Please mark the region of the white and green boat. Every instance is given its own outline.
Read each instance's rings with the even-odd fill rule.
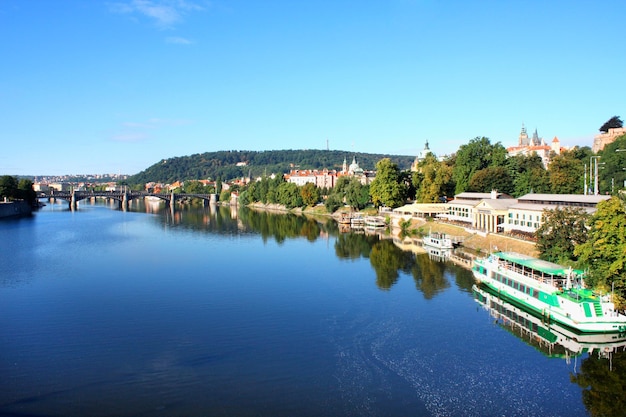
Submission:
[[[475,260],[472,270],[477,281],[495,291],[501,297],[541,317],[548,322],[555,322],[581,333],[626,333],[626,316],[617,312],[610,296],[597,294],[584,286],[584,275],[583,271],[566,268],[560,265],[517,253],[507,252],[497,252],[486,258]]]
[[[599,357],[610,358],[613,353],[626,351],[626,334],[612,333],[586,333],[582,334],[557,322],[547,323],[543,318],[531,313],[526,309],[514,305],[501,298],[485,285],[473,285],[474,299],[488,312],[496,324],[535,348],[548,357],[558,357],[569,359],[585,354],[594,354]]]

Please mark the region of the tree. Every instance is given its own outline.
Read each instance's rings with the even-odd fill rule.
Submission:
[[[512,196],[517,197],[533,192],[536,193],[544,193],[549,192],[550,186],[548,173],[544,167],[541,157],[534,153],[530,155],[515,155],[507,159],[507,166],[509,174],[513,181],[513,189]]]
[[[611,118],[601,126],[599,130],[600,132],[604,132],[606,133],[611,128],[622,128],[623,126],[623,122],[620,118],[619,116],[614,116]]]
[[[615,139],[615,141],[606,145],[604,149],[599,153],[603,169],[599,170],[600,184],[600,190],[607,192],[615,193],[625,188],[626,176],[626,150],[626,135],[621,135]]]
[[[313,206],[320,201],[320,192],[318,188],[314,184],[309,182],[305,184],[300,188],[300,192],[304,205],[309,206]]]
[[[0,197],[7,197],[12,199],[16,197],[18,186],[18,182],[16,178],[12,176],[7,175],[0,177]]]
[[[282,182],[278,187],[276,191],[277,200],[276,202],[283,205],[288,209],[291,209],[297,207],[301,207],[303,203],[301,195],[297,185],[294,183]]]
[[[626,206],[624,200],[615,196],[598,204],[597,210],[591,218],[589,223],[590,229],[587,240],[583,242],[574,250],[579,259],[580,265],[589,269],[589,276],[586,281],[589,286],[610,290],[613,285],[617,296],[617,303],[623,308],[626,304]]]
[[[335,193],[331,193],[326,199],[324,204],[328,212],[333,213],[343,205],[343,201],[340,195],[339,195]]]
[[[573,151],[566,151],[556,156],[551,161],[548,168],[551,192],[557,194],[572,194],[581,193],[584,187],[583,183],[584,179],[584,163],[578,159]]]
[[[370,200],[369,191],[369,187],[362,184],[358,178],[352,177],[349,182],[345,190],[345,200],[348,205],[357,211],[362,209],[366,207]]]
[[[456,155],[455,163],[453,171],[453,178],[456,184],[455,193],[460,193],[468,190],[469,186],[469,182],[476,171],[492,166],[504,166],[506,162],[507,151],[499,142],[493,145],[487,137],[476,137],[467,144],[460,147]]]
[[[475,172],[470,181],[468,187],[468,191],[477,192],[488,192],[495,190],[508,194],[512,194],[513,190],[513,182],[507,169],[502,166],[491,166]]]
[[[418,165],[417,171],[413,173],[413,183],[416,190],[416,201],[421,203],[440,202],[443,196],[451,196],[454,192],[454,184],[452,178],[452,169],[448,164],[441,162],[432,154],[427,154],[424,160]]]
[[[561,208],[563,209],[544,210],[542,223],[535,233],[537,240],[537,248],[540,253],[540,258],[552,262],[564,264],[570,264],[578,259],[575,253],[575,246],[587,241],[587,232],[586,223],[588,216],[586,212],[580,208]]]
[[[19,180],[17,187],[17,198],[26,201],[29,205],[33,206],[37,199],[36,193],[34,190],[32,181],[24,178]]]
[[[398,166],[388,158],[382,158],[376,165],[376,176],[370,186],[370,195],[375,206],[379,206],[383,205],[392,208],[398,207],[404,203],[406,198],[406,189],[404,185],[400,183],[400,172]]]

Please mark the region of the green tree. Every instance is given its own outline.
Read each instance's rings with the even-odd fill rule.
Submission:
[[[584,164],[581,160],[577,159],[575,151],[566,151],[556,156],[551,161],[548,168],[550,184],[550,192],[557,194],[581,194],[584,187]]]
[[[20,179],[17,186],[17,198],[25,201],[32,206],[34,205],[37,199],[36,194],[34,190],[32,181],[28,179]]]
[[[607,192],[616,193],[625,188],[626,178],[626,135],[621,135],[615,139],[615,141],[607,145],[599,154],[603,169],[599,170],[600,183],[599,187],[601,192]]]
[[[300,191],[297,185],[293,183],[283,182],[278,187],[276,191],[277,199],[276,203],[284,205],[287,209],[291,209],[296,207],[300,207],[304,204],[301,196]]]
[[[472,177],[468,185],[468,191],[477,192],[488,192],[495,190],[508,194],[512,194],[513,190],[513,181],[509,174],[508,170],[502,166],[491,166],[486,168],[476,171]]]
[[[358,178],[352,177],[349,182],[345,190],[345,199],[347,204],[354,209],[358,211],[366,207],[370,200],[369,191],[369,187],[362,184]]]
[[[513,187],[512,196],[517,197],[533,192],[536,193],[546,193],[550,191],[550,186],[548,173],[543,165],[541,157],[534,153],[530,155],[516,155],[507,159],[507,166],[509,174],[513,181]]]
[[[493,145],[487,137],[476,137],[467,144],[461,146],[456,154],[455,163],[453,170],[453,178],[456,184],[455,193],[457,194],[468,190],[470,181],[475,172],[488,167],[505,166],[506,162],[507,151],[499,142]]]
[[[540,227],[536,230],[535,235],[537,239],[537,248],[540,254],[539,258],[549,261],[562,264],[572,264],[572,261],[576,261],[578,257],[575,253],[575,247],[580,244],[586,241],[588,235],[586,225],[588,218],[587,212],[579,208],[562,208],[564,209],[544,210],[543,215],[543,221]]]
[[[343,206],[343,201],[342,197],[338,194],[334,193],[331,193],[326,199],[324,204],[328,212],[331,213],[335,212],[338,209]]]
[[[607,133],[610,128],[619,128],[623,127],[623,122],[620,118],[619,116],[614,116],[611,118],[600,127],[599,131]]]
[[[11,199],[16,198],[17,191],[18,187],[18,182],[16,178],[12,176],[6,175],[1,177],[0,178],[0,197],[6,197]]]
[[[452,168],[444,162],[440,162],[433,154],[429,153],[421,163],[417,166],[417,171],[413,173],[413,183],[416,190],[415,200],[421,203],[440,202],[443,196],[451,196],[454,192],[454,185],[452,177]]]
[[[382,205],[392,208],[401,206],[406,201],[406,189],[403,183],[400,183],[400,172],[398,166],[388,158],[382,158],[376,165],[376,176],[370,185],[370,194],[374,205],[378,207]]]
[[[616,303],[622,307],[626,306],[626,208],[624,200],[615,196],[599,203],[596,211],[591,218],[589,224],[590,229],[586,240],[576,247],[575,253],[579,257],[580,265],[589,269],[589,275],[586,282],[590,286],[606,290],[611,290],[613,285],[617,296]]]

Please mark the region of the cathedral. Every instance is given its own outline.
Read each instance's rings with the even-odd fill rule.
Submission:
[[[559,155],[563,149],[560,145],[560,140],[555,136],[550,145],[546,144],[542,137],[540,138],[536,128],[531,138],[529,136],[523,123],[518,140],[518,145],[507,148],[508,157],[519,155],[529,155],[534,153],[541,157],[543,165],[547,169],[549,163],[553,155]]]

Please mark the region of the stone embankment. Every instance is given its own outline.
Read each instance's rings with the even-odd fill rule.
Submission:
[[[32,209],[28,203],[21,201],[17,201],[15,202],[0,202],[0,218],[13,217],[28,215],[32,214]]]

